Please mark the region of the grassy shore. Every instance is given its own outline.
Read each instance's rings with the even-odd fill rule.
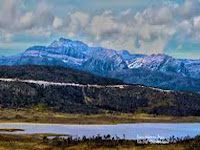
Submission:
[[[95,140],[97,139],[92,140],[70,141],[63,139],[56,138],[54,139],[48,139],[48,135],[41,135],[37,134],[31,135],[10,135],[0,134],[0,150],[199,150],[198,147],[200,142],[200,138],[198,138],[191,140],[179,142],[175,144],[161,145],[157,144],[139,145],[136,144],[135,141],[125,140]]]
[[[135,114],[113,113],[107,113],[87,115],[81,114],[71,114],[61,113],[49,111],[43,111],[32,109],[15,110],[11,109],[1,109],[0,112],[0,122],[18,122],[39,123],[49,123],[70,124],[108,124],[129,123],[143,123],[141,122],[150,123],[185,123],[196,122],[200,122],[200,117],[178,117],[164,116],[160,116],[145,114],[139,113]]]
[[[11,132],[12,133],[13,132],[24,131],[26,130],[20,129],[0,129],[0,132]]]
[[[22,135],[12,135],[0,134],[0,150],[54,150],[200,150],[194,148],[199,147],[200,139],[184,142],[180,142],[175,144],[159,145],[154,144],[144,145],[136,145],[134,141],[122,140],[122,142],[110,141],[94,141],[96,140],[88,141],[81,141],[69,144],[63,143],[63,141],[55,140],[50,140],[46,141],[44,137],[57,136],[53,134],[44,134]],[[71,124],[108,124],[127,123],[150,122],[161,123],[168,122],[172,123],[189,122],[200,122],[200,117],[180,117],[158,116],[139,113],[135,114],[111,113],[95,114],[91,115],[75,114],[57,113],[59,112],[46,111],[38,109],[22,109],[18,110],[8,109],[0,109],[0,122],[17,122],[40,123],[48,123]],[[14,132],[19,129],[0,129],[0,131],[5,132]],[[68,136],[66,135],[58,135],[61,136]]]

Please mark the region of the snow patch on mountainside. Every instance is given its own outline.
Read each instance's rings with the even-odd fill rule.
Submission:
[[[153,71],[160,71],[167,74],[172,73],[194,78],[200,78],[200,60],[192,60],[176,59],[172,57],[163,54],[159,54],[157,55],[153,55],[147,56],[143,58],[139,58],[133,59],[131,63],[128,65],[129,69],[139,69],[137,68],[149,69]]]
[[[51,82],[46,81],[34,80],[24,80],[20,79],[6,78],[0,78],[0,81],[11,82],[20,82],[25,83],[36,84],[42,86],[66,86],[81,87],[86,87],[101,88],[118,88],[122,89],[126,87],[127,86],[129,85],[100,85],[92,84],[94,85],[89,84],[85,85],[83,84],[71,83],[67,83]]]

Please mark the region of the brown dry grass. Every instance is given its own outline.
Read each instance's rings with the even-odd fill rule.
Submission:
[[[162,116],[158,116],[139,113],[141,114],[134,114],[114,113],[107,113],[90,115],[78,114],[71,114],[61,113],[49,111],[40,111],[32,109],[23,109],[19,110],[7,109],[1,109],[0,112],[0,122],[23,122],[44,123],[49,123],[70,124],[107,124],[128,123],[139,123],[143,122],[148,123],[173,123],[194,122],[200,122],[200,117],[180,117]]]

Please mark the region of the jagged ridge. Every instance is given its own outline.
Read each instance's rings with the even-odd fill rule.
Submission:
[[[61,38],[59,40],[54,42],[48,46],[34,46],[27,49],[24,53],[9,57],[0,57],[0,65],[45,65],[56,66],[69,67],[81,70],[86,71],[103,76],[121,79],[127,83],[135,84],[136,83],[154,86],[156,87],[195,92],[200,92],[199,82],[200,76],[200,60],[175,59],[169,56],[162,54],[154,55],[146,56],[148,55],[130,54],[127,50],[117,51],[100,47],[90,47],[84,43],[79,41],[73,41],[69,39]],[[147,77],[146,72],[150,72]],[[176,88],[173,87],[177,84]]]

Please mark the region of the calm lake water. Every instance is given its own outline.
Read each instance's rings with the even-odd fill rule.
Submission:
[[[200,123],[176,123],[178,124],[172,123],[144,123],[128,124],[106,125],[73,125],[51,124],[38,124],[18,123],[0,123],[0,128],[8,128],[25,129],[25,131],[19,132],[15,132],[15,134],[25,134],[46,133],[63,134],[67,134],[81,137],[85,135],[85,136],[90,137],[95,136],[99,134],[101,135],[105,135],[109,134],[112,136],[116,136],[116,135],[121,138],[123,138],[123,134],[125,134],[125,138],[128,139],[137,139],[138,136],[158,136],[158,135],[163,137],[168,138],[174,135],[176,137],[182,137],[189,136],[193,137],[200,134]]]

